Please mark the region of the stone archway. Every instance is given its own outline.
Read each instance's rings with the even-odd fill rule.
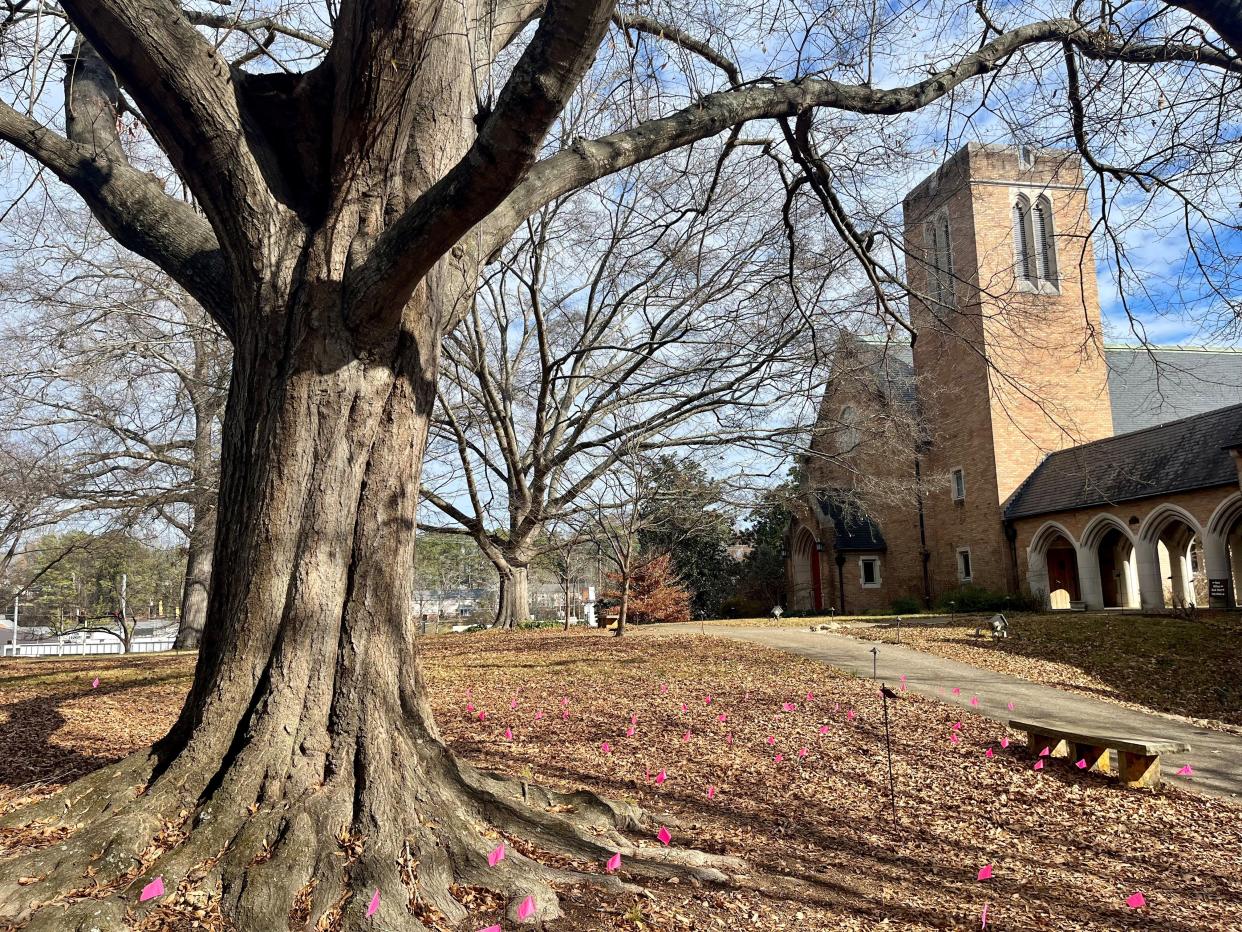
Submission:
[[[1085,527],[1080,544],[1083,560],[1079,563],[1083,574],[1084,598],[1090,608],[1137,608],[1141,605],[1139,580],[1134,539],[1128,528],[1112,515],[1099,515]]]
[[[1153,510],[1142,523],[1136,545],[1142,604],[1143,608],[1172,608],[1190,605],[1206,605],[1207,578],[1203,548],[1204,535],[1195,517],[1178,506],[1166,503]]]
[[[1078,561],[1078,550],[1073,538],[1066,529],[1056,522],[1047,522],[1034,536],[1028,548],[1028,581],[1032,594],[1043,601],[1045,607],[1053,609],[1070,609],[1072,603],[1081,601],[1082,591]]]
[[[823,611],[822,583],[819,553],[815,537],[806,527],[800,526],[794,536],[791,549],[792,588],[790,601],[795,610],[810,611]]]
[[[1236,608],[1242,604],[1242,492],[1235,492],[1220,503],[1207,524],[1204,536],[1204,552],[1207,575],[1209,579],[1209,604],[1214,608]],[[1213,581],[1219,586],[1223,583],[1224,595],[1217,590],[1213,592]]]

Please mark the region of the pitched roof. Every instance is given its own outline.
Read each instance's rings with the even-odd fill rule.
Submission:
[[[1114,433],[1121,434],[1169,422],[1242,402],[1242,354],[1239,350],[1175,346],[1151,347],[1110,345],[1105,348]]]
[[[816,493],[819,510],[817,516],[822,526],[833,528],[833,546],[836,551],[885,551],[887,546],[879,526],[857,507],[850,507],[842,498],[840,493],[829,490]]]
[[[1046,457],[1006,504],[1004,516],[1008,519],[1107,504],[1239,482],[1237,469],[1226,447],[1234,442],[1242,426],[1242,403],[1056,452]]]

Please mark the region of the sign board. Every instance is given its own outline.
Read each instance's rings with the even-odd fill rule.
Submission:
[[[1221,579],[1213,578],[1209,580],[1209,597],[1213,599],[1227,599],[1227,589],[1228,579]]]

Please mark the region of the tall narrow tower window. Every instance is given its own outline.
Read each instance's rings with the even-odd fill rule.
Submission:
[[[1052,226],[1051,205],[1046,195],[1041,195],[1032,207],[1032,224],[1037,276],[1040,280],[1055,283],[1057,278],[1056,269],[1055,243]]]
[[[950,232],[947,214],[941,213],[925,224],[925,244],[928,261],[928,290],[930,298],[938,304],[946,307],[953,306],[954,296]]]
[[[1024,195],[1019,195],[1013,206],[1013,226],[1015,261],[1015,278],[1029,281],[1034,278],[1031,250],[1030,219],[1030,203]]]

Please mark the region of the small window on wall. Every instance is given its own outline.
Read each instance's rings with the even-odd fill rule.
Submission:
[[[961,468],[956,468],[951,471],[952,493],[952,497],[954,501],[964,501],[965,497],[965,487],[964,470]]]
[[[860,559],[860,580],[863,588],[877,588],[881,585],[879,559],[874,557],[864,557]]]
[[[958,573],[960,582],[969,582],[973,579],[972,570],[971,551],[967,548],[962,548],[957,551]]]

